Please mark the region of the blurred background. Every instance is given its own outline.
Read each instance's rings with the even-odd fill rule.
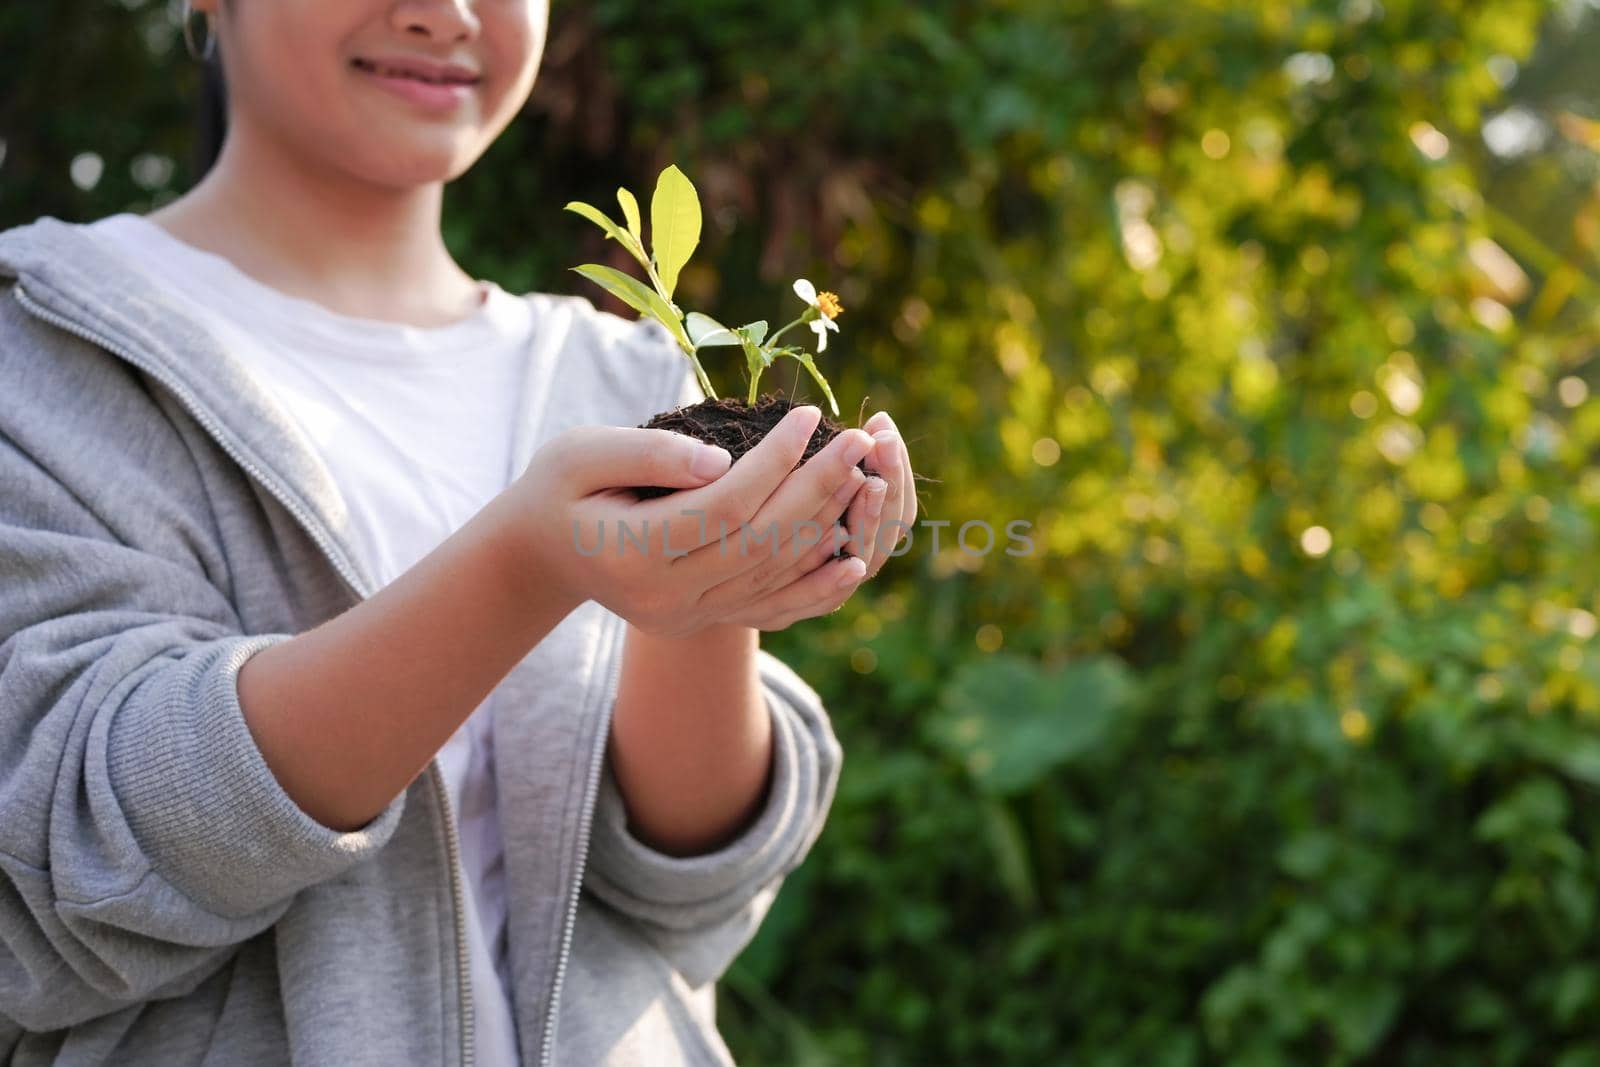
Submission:
[[[1595,0],[857,0],[851,3],[571,0],[556,3],[543,73],[528,111],[448,196],[448,238],[466,267],[511,288],[596,294],[565,267],[609,254],[564,202],[610,203],[618,183],[645,192],[664,163],[680,162],[707,201],[706,246],[679,291],[726,322],[768,317],[799,275],[842,294],[843,332],[820,361],[850,419],[887,407],[912,443],[925,518],[951,521],[935,554],[927,536],[840,613],[765,639],[825,695],[848,757],[828,830],[721,989],[721,1024],[742,1063],[753,1064],[1600,1065],[1600,661],[1596,543],[1600,502],[1600,34]],[[0,6],[0,225],[150,209],[191,183],[200,77],[159,0],[13,2]],[[963,521],[1033,522],[1033,555],[963,554],[952,535]],[[733,360],[707,368],[724,393],[743,388]]]

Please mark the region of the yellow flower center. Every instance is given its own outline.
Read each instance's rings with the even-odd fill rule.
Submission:
[[[827,291],[818,293],[816,305],[819,312],[830,319],[835,318],[842,314],[843,309],[836,294]]]

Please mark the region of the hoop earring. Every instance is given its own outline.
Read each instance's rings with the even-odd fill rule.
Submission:
[[[188,54],[197,61],[204,62],[210,60],[216,49],[216,35],[212,27],[210,16],[204,16],[206,31],[205,42],[203,46],[196,44],[192,4],[191,0],[182,0],[179,18],[184,42]]]

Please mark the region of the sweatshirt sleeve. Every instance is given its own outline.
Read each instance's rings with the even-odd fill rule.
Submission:
[[[289,634],[246,634],[221,587],[214,549],[183,549],[211,542],[210,519],[191,505],[205,496],[194,461],[168,422],[129,414],[149,408],[149,398],[138,385],[107,386],[104,372],[50,353],[20,374],[15,352],[0,356],[0,683],[0,1014],[34,1032],[65,1028],[144,1000],[185,993],[225,963],[235,947],[277,922],[299,890],[337,875],[380,849],[396,828],[404,794],[364,829],[339,833],[309,818],[281,788],[253,741],[237,698],[236,673],[249,656]]]
[[[586,875],[586,888],[610,906],[636,920],[687,981],[695,988],[718,978],[753,937],[786,875],[801,863],[820,834],[837,785],[843,755],[818,695],[780,660],[763,650],[758,653],[762,689],[773,724],[773,770],[767,800],[749,827],[738,838],[712,853],[676,858],[647,847],[628,831],[626,807],[607,761],[603,772]]]

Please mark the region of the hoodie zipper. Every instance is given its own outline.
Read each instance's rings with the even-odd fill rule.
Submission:
[[[549,1011],[540,1054],[539,1067],[552,1067],[559,1008],[572,944],[586,863],[605,750],[609,738],[613,696],[618,688],[623,650],[615,648],[611,657],[611,663],[602,697],[596,740],[591,754],[583,804],[580,809],[579,846],[573,887],[569,899],[552,987]],[[625,624],[619,618],[612,626],[613,635],[620,632]]]
[[[185,385],[153,362],[97,332],[87,328],[44,305],[27,293],[19,277],[12,288],[18,301],[32,316],[107,350],[155,378],[171,391],[238,465],[265,487],[296,519],[330,561],[350,591],[363,601],[370,595],[356,573],[313,517],[306,513],[280,483],[244,457],[218,423]],[[461,1062],[464,1067],[472,1067],[475,1058],[474,1019],[459,856],[459,842],[452,806],[436,757],[427,766],[441,808],[444,824],[455,924],[462,1035]],[[564,937],[563,965],[566,945],[571,941],[570,925]]]
[[[459,998],[462,1032],[461,1067],[473,1067],[475,1059],[475,1013],[470,982],[470,968],[464,902],[464,891],[461,881],[457,826],[451,802],[438,761],[436,757],[430,761],[428,768],[440,806],[446,831],[445,837],[454,917]]]

